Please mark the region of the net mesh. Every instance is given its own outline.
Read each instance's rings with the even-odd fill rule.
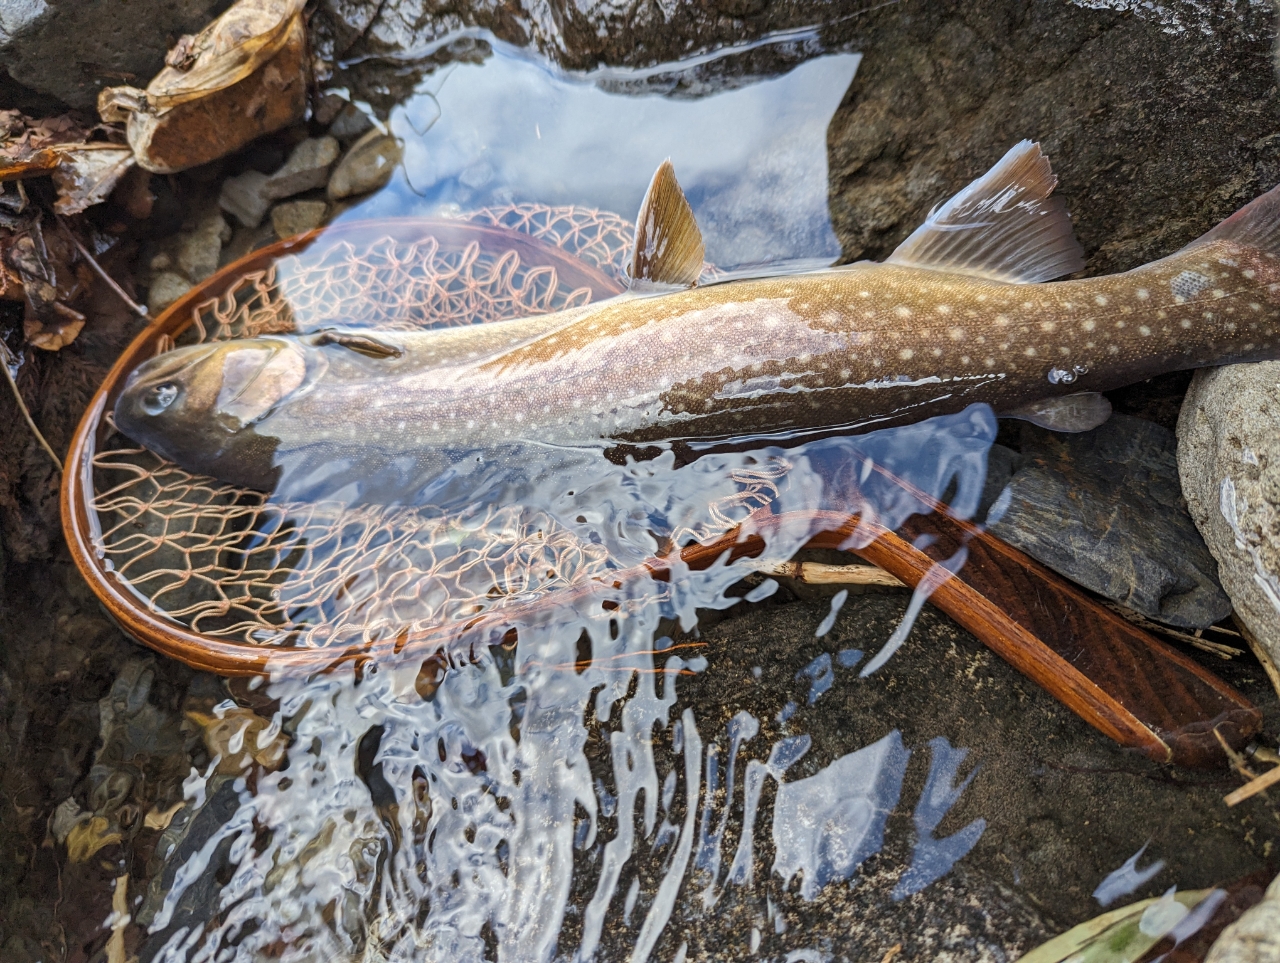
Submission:
[[[142,604],[208,636],[250,645],[343,646],[393,638],[450,621],[467,620],[513,597],[523,598],[611,571],[613,564],[602,546],[583,539],[545,514],[515,506],[489,508],[470,518],[451,517],[427,507],[351,506],[269,500],[267,495],[193,475],[111,431],[94,459],[93,511],[99,524],[96,549]],[[515,250],[474,242],[449,248],[432,237],[406,242],[386,235],[364,243],[342,239],[305,260],[293,257],[242,277],[224,295],[195,305],[183,343],[197,343],[331,326],[401,329],[470,324],[545,312],[586,303],[593,292],[561,283],[554,265],[525,263]],[[615,215],[591,210],[523,205],[478,212],[477,221],[544,238],[618,276],[621,272],[631,226]],[[740,478],[741,492],[710,511],[711,525],[676,534],[680,541],[716,535],[776,494],[774,468]]]

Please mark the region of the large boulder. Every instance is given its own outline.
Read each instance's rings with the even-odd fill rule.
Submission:
[[[1237,611],[1255,635],[1267,645],[1275,659],[1280,660],[1280,361],[1228,366],[1198,372],[1185,399],[1178,427],[1178,459],[1183,488],[1192,516],[1219,565],[1220,578]]]
[[[103,86],[124,83],[143,85],[162,68],[167,48],[182,34],[196,33],[228,6],[231,0],[119,0],[107,4],[93,0],[0,0],[0,61],[14,80],[37,92],[55,97],[73,107],[93,108]]]

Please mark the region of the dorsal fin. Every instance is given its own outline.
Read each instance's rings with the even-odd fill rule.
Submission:
[[[703,268],[705,247],[691,209],[677,181],[671,161],[667,159],[659,166],[652,179],[638,213],[630,275],[634,286],[636,282],[687,287],[695,285]]]
[[[1253,200],[1205,234],[1189,244],[1187,248],[1212,241],[1224,239],[1251,246],[1265,252],[1280,253],[1280,187],[1275,187]]]
[[[1084,266],[1083,252],[1071,229],[1070,217],[1060,199],[1049,197],[1058,181],[1038,144],[1025,140],[1013,146],[993,168],[929,214],[927,220],[896,249],[886,262],[976,275],[1002,281],[1028,283],[1044,281],[1075,272]]]

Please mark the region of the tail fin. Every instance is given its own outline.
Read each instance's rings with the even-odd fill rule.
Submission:
[[[1249,203],[1188,246],[1192,247],[1216,240],[1229,240],[1275,254],[1280,254],[1280,185]]]

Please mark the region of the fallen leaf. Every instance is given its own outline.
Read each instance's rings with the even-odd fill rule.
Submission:
[[[1081,924],[1038,947],[1020,958],[1021,963],[1062,963],[1068,959],[1073,963],[1124,963],[1136,960],[1188,918],[1205,899],[1220,890],[1205,889],[1168,893],[1164,897],[1146,899],[1103,914]]]
[[[261,765],[268,771],[273,771],[282,764],[289,739],[268,720],[243,707],[232,707],[219,717],[195,711],[185,712],[186,717],[200,727],[206,747],[211,755],[221,757],[216,768],[219,773],[232,775],[240,773],[254,763]],[[267,741],[260,747],[265,732]]]
[[[65,215],[77,214],[107,198],[120,180],[135,164],[131,148],[113,144],[78,144],[57,149],[60,161],[52,171],[52,178],[58,193],[55,208],[58,213]]]
[[[144,829],[163,830],[167,828],[178,811],[185,805],[185,801],[181,800],[164,810],[153,807],[144,817]]]
[[[140,165],[156,173],[171,173],[210,161],[238,149],[250,140],[295,121],[305,110],[307,65],[305,27],[301,18],[305,0],[239,0],[195,37],[182,39],[145,90],[127,86],[102,89],[98,101],[99,114],[109,123],[127,119],[127,138]],[[177,110],[190,103],[191,110]]]
[[[24,322],[24,334],[28,343],[39,349],[49,351],[57,351],[73,342],[82,330],[86,320],[83,315],[56,301],[51,304],[51,311],[56,317],[49,321],[30,316]]]
[[[306,0],[240,0],[194,37],[183,37],[166,58],[167,66],[155,76],[144,91],[128,86],[104,89],[99,95],[98,108],[104,120],[118,119],[119,111],[149,113],[159,116],[179,105],[229,87],[247,77],[281,50],[286,42],[293,19],[300,14]],[[181,67],[169,62],[171,58],[187,67]]]
[[[90,819],[77,823],[67,834],[66,843],[69,860],[74,863],[84,863],[104,847],[122,841],[122,835],[118,829],[113,829],[107,818],[100,816],[95,816]]]

